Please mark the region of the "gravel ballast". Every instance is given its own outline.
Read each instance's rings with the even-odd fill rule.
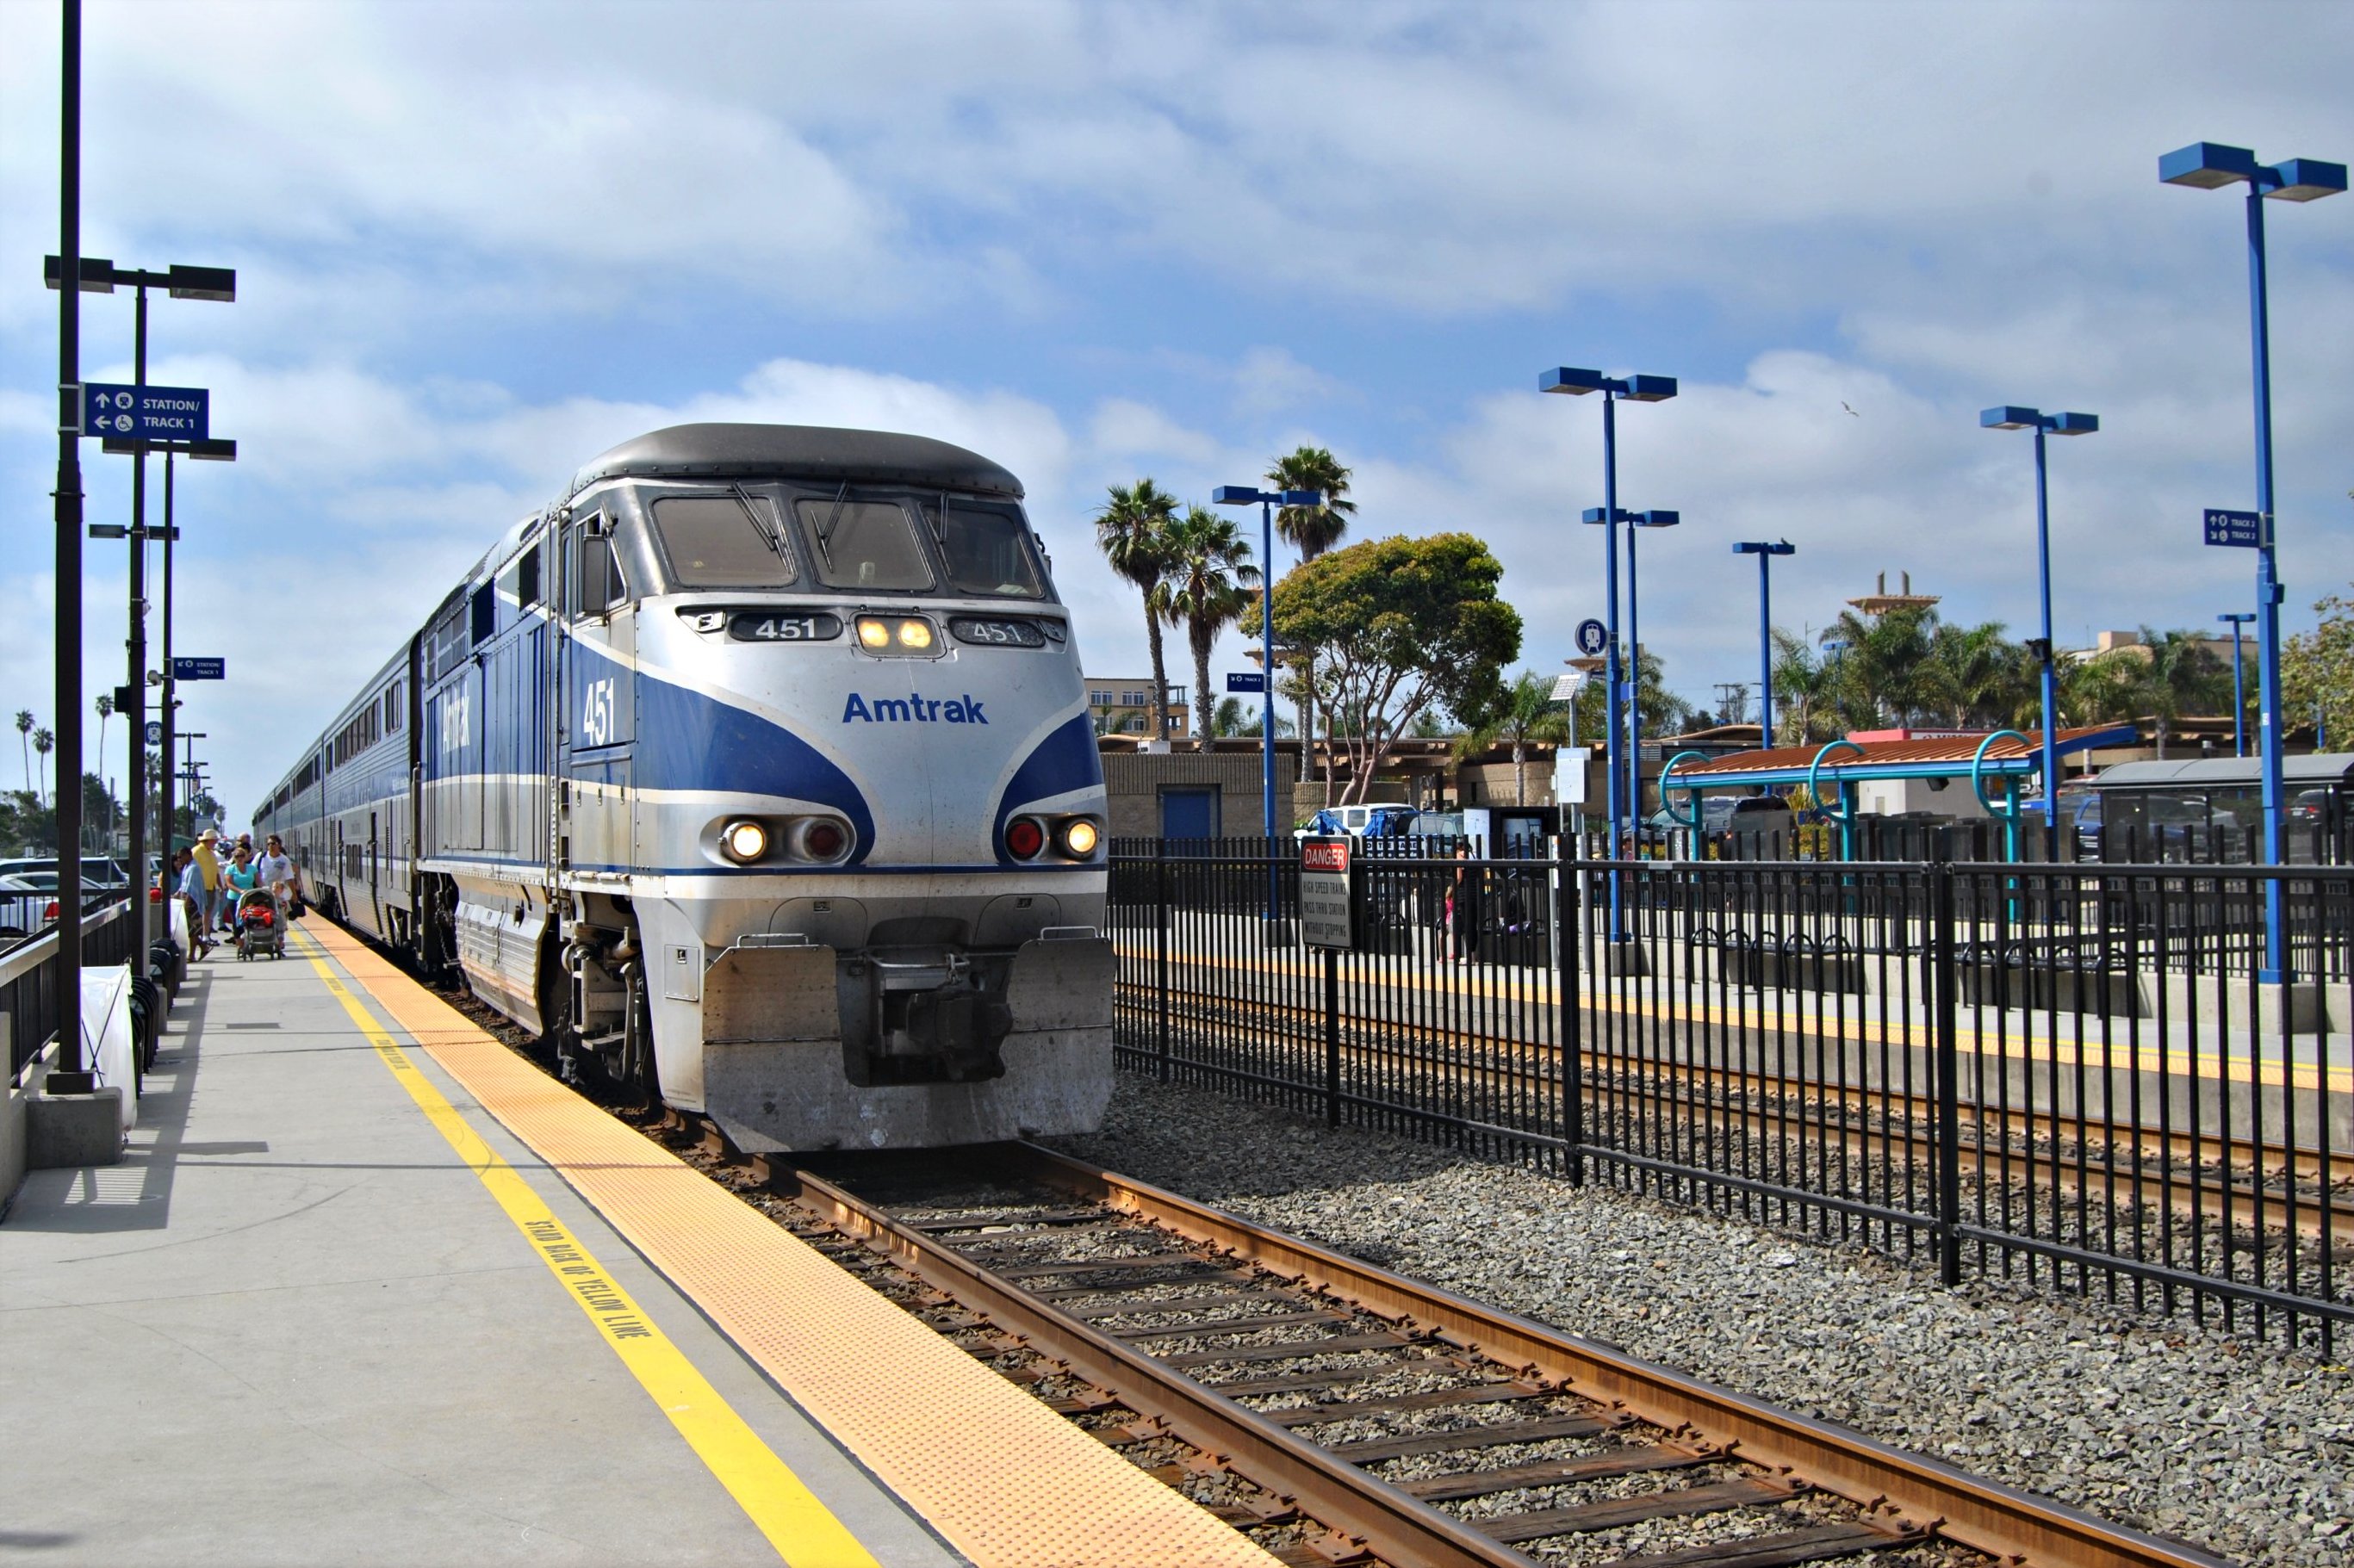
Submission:
[[[2354,1561],[2354,1366],[2327,1365],[2185,1321],[2131,1321],[2090,1303],[1973,1281],[1948,1291],[1930,1273],[1852,1245],[1832,1245],[1617,1191],[1470,1160],[1443,1150],[1122,1074],[1102,1133],[1051,1141],[1065,1151],[1479,1300],[1616,1344],[1635,1354],[2128,1524],[2267,1568],[2337,1568]]]

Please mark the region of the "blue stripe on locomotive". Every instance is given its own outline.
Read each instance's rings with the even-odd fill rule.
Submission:
[[[1023,863],[1013,860],[1004,849],[1006,822],[1018,809],[1028,803],[1102,784],[1100,755],[1089,715],[1081,713],[1050,734],[1024,760],[1010,780],[994,818],[994,839],[999,863],[1007,867]]]

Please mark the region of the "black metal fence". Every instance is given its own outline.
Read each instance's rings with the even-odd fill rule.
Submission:
[[[67,1015],[58,982],[55,930],[18,943],[0,957],[0,1012],[9,1018],[10,1082],[59,1031],[61,1019]],[[82,916],[84,967],[106,967],[128,961],[137,937],[126,898]]]
[[[1359,859],[1361,950],[1333,955],[1295,946],[1296,846],[1226,843],[1121,844],[1111,863],[1111,923],[1122,960],[1116,1013],[1120,1062],[1140,1071],[1374,1128],[1925,1258],[1950,1282],[1972,1271],[2205,1319],[2326,1350],[2354,1315],[2354,1094],[2349,1044],[2354,870],[2072,864],[1479,860],[1376,853]]]

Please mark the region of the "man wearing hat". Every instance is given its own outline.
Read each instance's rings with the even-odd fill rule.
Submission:
[[[193,857],[205,888],[204,923],[207,938],[219,923],[225,885],[217,852],[218,835],[217,829],[207,827],[198,837],[193,850]]]

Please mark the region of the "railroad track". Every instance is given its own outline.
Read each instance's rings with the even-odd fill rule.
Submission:
[[[2105,1125],[2070,1114],[1964,1105],[1965,1169],[1992,1175],[2011,1168],[2048,1171],[2071,1192],[2081,1185],[2211,1219],[2229,1214],[2247,1221],[2259,1213],[2311,1238],[2327,1232],[2333,1245],[2354,1241],[2354,1154],[2155,1128]],[[1903,1121],[1925,1129],[1935,1120],[1935,1100],[1925,1094],[1841,1085],[1749,1068],[1676,1062],[1656,1054],[1596,1054],[1590,1059],[1596,1071],[1616,1074],[1596,1084],[1606,1100],[1641,1102],[1679,1117],[1700,1116],[1713,1127],[1769,1138],[1798,1123],[1868,1156],[1902,1139],[1887,1127]],[[1317,1006],[1252,998],[1172,998],[1166,1012],[1172,1027],[1274,1029],[1311,1049],[1321,1050],[1324,1015]],[[1343,1020],[1343,1053],[1377,1057],[1385,1072],[1398,1068],[1386,1040],[1419,1041],[1443,1051],[1455,1042],[1480,1051],[1493,1044],[1441,1022]],[[1453,1063],[1437,1054],[1418,1065],[1436,1075],[1458,1066],[1485,1081],[1511,1080],[1532,1089],[1559,1089],[1559,1076],[1487,1058]],[[2034,1140],[2073,1138],[2084,1149],[2098,1143],[2126,1144],[2154,1168],[2038,1150]],[[1765,1101],[1788,1096],[1838,1109],[1840,1118],[1768,1108]],[[1521,1040],[1507,1043],[1559,1065],[1563,1052],[1555,1042]],[[1652,1086],[1649,1078],[1689,1086],[1685,1093]],[[1129,1012],[1158,1016],[1157,1004],[1130,1004]],[[2303,1186],[2292,1195],[2282,1184],[2291,1171]],[[1371,1033],[1384,1036],[1384,1044],[1351,1039]]]
[[[670,1117],[670,1141],[698,1144],[708,1167],[814,1245],[1297,1568],[1615,1563],[1626,1568],[1756,1568],[1841,1559],[1947,1564],[1995,1562],[2073,1568],[2215,1568],[2219,1561],[2186,1545],[2137,1534],[1825,1423],[1780,1411],[1592,1341],[1498,1311],[1030,1144],[913,1157],[738,1156],[708,1125]]]
[[[1033,1145],[825,1159],[740,1154],[707,1118],[626,1107],[621,1113],[930,1325],[1297,1568],[1528,1568],[1531,1563],[1649,1568],[1756,1568],[1841,1560],[1943,1568],[2224,1568],[2199,1548],[2143,1534],[1634,1358],[1610,1346],[1515,1317]],[[540,1060],[533,1037],[460,993],[452,1000],[521,1054]]]

